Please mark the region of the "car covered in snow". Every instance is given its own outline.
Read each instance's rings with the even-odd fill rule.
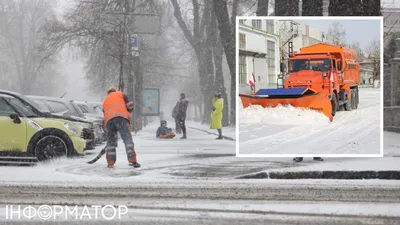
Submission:
[[[85,115],[86,116],[96,117],[102,119],[103,119],[103,112],[101,108],[98,103],[85,102],[81,101],[74,101],[76,104]]]
[[[0,157],[3,162],[12,159],[36,160],[40,161],[61,156],[70,156],[80,154],[84,154],[84,150],[86,142],[83,136],[83,127],[74,122],[61,119],[49,118],[42,117],[35,113],[33,109],[17,98],[12,95],[0,91]]]
[[[86,116],[75,103],[73,100],[69,100],[60,98],[53,97],[37,96],[28,96],[28,97],[47,108],[53,115],[57,115],[66,117],[74,119],[82,122],[91,123],[95,134],[95,142],[98,144],[102,143],[105,139],[105,134],[103,126],[103,119],[98,117]]]

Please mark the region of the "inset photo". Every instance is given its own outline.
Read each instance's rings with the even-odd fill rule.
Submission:
[[[282,157],[329,157],[383,157],[383,90],[382,86],[383,62],[383,18],[377,17],[237,17],[236,33],[237,37],[237,103],[238,127],[237,156]]]

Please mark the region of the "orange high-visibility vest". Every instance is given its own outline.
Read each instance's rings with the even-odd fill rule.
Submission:
[[[130,114],[127,109],[125,101],[123,92],[112,92],[105,98],[103,103],[104,119],[106,125],[108,123],[107,122],[113,118],[117,117],[121,117],[126,119],[130,122]]]

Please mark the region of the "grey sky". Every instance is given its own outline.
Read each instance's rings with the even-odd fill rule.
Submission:
[[[353,19],[349,20],[337,20],[334,19],[330,20],[294,20],[302,24],[307,24],[311,27],[322,31],[326,33],[328,32],[330,24],[337,22],[341,23],[346,31],[346,40],[350,45],[354,41],[359,41],[361,49],[365,49],[371,41],[376,39],[380,40],[381,35],[380,32],[380,21],[375,19],[371,20],[357,20]]]

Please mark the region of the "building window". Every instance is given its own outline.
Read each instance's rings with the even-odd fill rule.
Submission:
[[[246,20],[240,19],[239,22],[239,24],[244,24],[244,21]]]
[[[262,24],[261,20],[252,20],[252,25],[253,27],[258,29],[262,29]]]
[[[268,56],[268,68],[269,80],[270,82],[274,80],[275,80],[276,61],[275,54],[275,42],[271,41],[268,41],[267,44],[268,52],[267,50]]]
[[[239,83],[242,84],[247,84],[247,69],[246,56],[243,55],[239,55]]]
[[[239,36],[239,49],[246,49],[246,35],[242,33],[240,33]]]
[[[274,30],[274,21],[272,20],[266,20],[267,22],[267,32],[270,33],[275,33]]]

